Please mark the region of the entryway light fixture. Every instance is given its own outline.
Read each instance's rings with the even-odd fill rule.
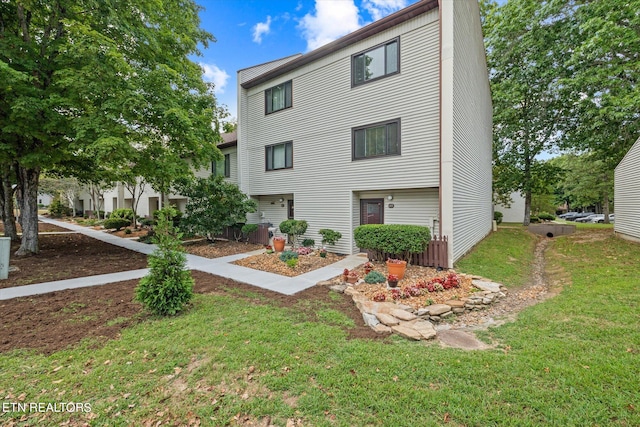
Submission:
[[[281,197],[278,201],[281,203],[285,202],[284,201],[283,197],[282,199]]]
[[[393,200],[393,196],[392,195],[388,195],[387,198],[388,201],[392,201]]]

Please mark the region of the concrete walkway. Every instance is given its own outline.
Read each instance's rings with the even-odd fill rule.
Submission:
[[[336,263],[295,277],[288,277],[231,264],[233,261],[263,252],[263,250],[256,251],[213,259],[187,254],[187,264],[189,269],[197,270],[221,276],[262,288],[288,295],[294,294],[315,285],[319,281],[326,280],[341,274],[345,268],[352,269],[367,261],[366,257],[355,255],[351,255]],[[147,274],[147,269],[137,270],[43,283],[10,288],[0,289],[0,300],[40,294],[67,289],[100,285],[121,281],[140,278]],[[118,237],[105,232],[61,221],[40,217],[40,221],[56,225],[99,240],[134,251],[149,255],[155,250],[156,246]]]

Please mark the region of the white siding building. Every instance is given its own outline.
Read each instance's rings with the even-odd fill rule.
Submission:
[[[640,138],[639,138],[615,169],[614,180],[614,192],[615,214],[614,230],[616,234],[624,238],[640,242]]]
[[[525,205],[525,198],[518,192],[513,192],[510,196],[512,201],[508,207],[504,205],[500,204],[494,205],[494,210],[502,213],[503,217],[502,221],[506,223],[521,223],[524,221]]]
[[[336,250],[349,254],[357,251],[353,237],[353,229],[363,223],[419,224],[430,227],[433,233],[449,237],[449,266],[492,230],[491,169],[492,107],[478,5],[476,1],[423,0],[305,55],[297,55],[238,71],[238,183],[244,192],[259,202],[259,211],[248,221],[278,223],[290,217],[308,220],[307,236],[320,242],[319,229],[329,228],[342,232]]]

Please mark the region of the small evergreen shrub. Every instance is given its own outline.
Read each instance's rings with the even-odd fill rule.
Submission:
[[[286,261],[287,266],[288,266],[293,269],[294,268],[296,267],[298,263],[298,259],[294,258],[291,258]]]
[[[308,224],[306,220],[301,220],[289,219],[291,220],[286,220],[280,223],[279,227],[281,232],[289,235],[290,236],[294,246],[295,246],[297,241],[297,237],[304,234],[308,228]]]
[[[125,228],[124,233],[128,235],[128,234],[132,234],[132,230],[129,228]]]
[[[315,240],[313,239],[307,238],[302,241],[302,246],[309,248],[314,247],[315,245]]]
[[[117,231],[124,227],[131,225],[131,221],[121,218],[109,218],[103,222],[103,226],[107,229],[114,229]]]
[[[555,216],[551,214],[547,213],[540,213],[537,217],[541,220],[547,221],[551,221],[555,219]]]
[[[389,224],[368,224],[359,226],[354,231],[354,236],[356,244],[359,248],[375,251],[377,260],[384,260],[384,254],[390,254],[408,261],[412,253],[420,253],[425,250],[431,238],[430,230],[427,226],[411,225]]]
[[[150,218],[144,218],[139,221],[139,222],[141,226],[150,227],[154,226],[156,222],[154,219]]]
[[[364,279],[365,282],[369,284],[382,283],[384,283],[386,280],[385,276],[381,273],[376,271],[372,271],[366,275]]]
[[[59,218],[65,216],[70,216],[73,214],[73,210],[67,206],[63,204],[61,199],[59,195],[56,195],[53,199],[48,209],[50,215],[56,218]]]
[[[284,262],[286,262],[290,259],[297,259],[299,255],[297,254],[299,253],[292,251],[289,250],[282,252],[279,257],[280,260]]]
[[[140,301],[148,310],[158,315],[174,315],[182,310],[192,297],[194,281],[189,270],[186,269],[186,256],[182,247],[180,239],[182,235],[176,232],[171,220],[171,210],[158,214],[158,223],[154,240],[159,248],[148,256],[150,272],[140,282],[136,288],[136,300]]]
[[[241,228],[242,233],[246,235],[257,231],[259,227],[258,228],[258,224],[244,224]]]
[[[324,244],[335,245],[337,242],[342,236],[343,235],[339,232],[331,229],[321,229],[317,232],[322,236],[322,243]]]
[[[494,220],[495,220],[497,224],[501,224],[503,217],[503,213],[499,211],[494,211]]]
[[[530,218],[530,223],[538,223],[540,222],[540,218],[537,216],[531,215]]]
[[[133,216],[134,218],[133,210],[128,208],[123,208],[119,209],[116,209],[110,214],[109,219],[125,219],[129,220],[129,223],[133,222]]]

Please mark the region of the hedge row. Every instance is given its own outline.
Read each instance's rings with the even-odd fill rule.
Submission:
[[[409,262],[412,253],[420,253],[425,251],[431,238],[430,230],[427,226],[391,224],[369,224],[357,227],[354,231],[354,236],[356,244],[359,248],[375,251],[378,259],[382,259],[384,253],[393,254]]]

